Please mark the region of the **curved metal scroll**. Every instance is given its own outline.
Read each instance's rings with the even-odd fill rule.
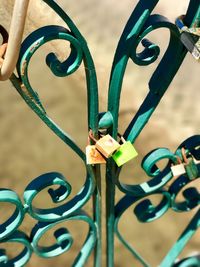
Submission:
[[[56,173],[50,173],[44,174],[33,180],[26,188],[24,194],[24,205],[15,192],[6,189],[1,191],[0,201],[14,204],[16,208],[11,218],[10,218],[1,225],[0,236],[1,244],[12,242],[23,243],[24,249],[18,256],[13,259],[9,259],[4,249],[0,252],[0,266],[11,266],[12,263],[15,266],[23,266],[28,262],[33,251],[41,257],[53,257],[61,254],[70,249],[73,242],[73,238],[66,228],[61,228],[55,231],[56,244],[50,247],[42,247],[38,245],[40,238],[50,229],[60,223],[70,221],[81,221],[86,222],[89,226],[88,234],[80,252],[75,259],[74,266],[83,266],[93,250],[98,246],[97,233],[97,229],[98,221],[94,222],[81,208],[85,205],[92,196],[96,198],[94,193],[96,180],[99,175],[99,168],[95,168],[86,165],[86,176],[85,183],[78,193],[69,200],[67,199],[71,191],[71,186],[62,174]],[[55,76],[66,76],[71,74],[76,71],[83,62],[85,66],[88,93],[88,126],[96,134],[98,130],[98,98],[96,74],[93,62],[86,42],[74,24],[62,9],[53,1],[45,1],[63,20],[66,24],[67,28],[59,26],[46,26],[39,29],[29,35],[22,44],[17,66],[18,78],[14,73],[10,79],[15,87],[27,103],[34,111],[58,137],[66,143],[78,156],[85,164],[85,154],[77,145],[70,136],[61,129],[47,114],[35,90],[31,85],[29,81],[28,67],[33,55],[40,47],[46,43],[56,39],[63,40],[70,43],[71,52],[69,56],[64,62],[60,62],[56,55],[52,53],[47,56],[46,61]],[[36,208],[33,204],[34,199],[40,192],[50,186],[53,186],[48,191],[52,201],[60,204],[55,208],[43,209],[42,206]],[[30,237],[25,236],[17,232],[23,220],[26,213],[27,213],[38,222],[32,230]],[[52,189],[55,185],[59,186],[57,190]]]
[[[77,256],[75,260],[74,266],[82,266],[90,255],[96,243],[97,237],[97,229],[94,221],[83,211],[78,208],[84,204],[84,194],[76,197],[72,200],[66,203],[62,204],[67,198],[70,192],[71,188],[69,184],[63,176],[59,173],[49,173],[42,175],[32,181],[27,187],[24,192],[24,205],[17,194],[11,190],[1,190],[1,196],[0,201],[9,204],[14,204],[16,208],[12,216],[0,225],[0,244],[4,244],[10,242],[21,243],[24,247],[21,253],[11,260],[7,255],[5,250],[1,250],[0,259],[0,266],[24,266],[30,259],[32,252],[36,253],[39,257],[52,257],[57,256],[67,251],[71,248],[73,242],[73,238],[70,233],[66,228],[60,228],[55,231],[54,234],[56,240],[55,244],[49,247],[41,247],[38,243],[42,236],[46,234],[46,232],[61,223],[69,221],[79,221],[86,222],[89,226],[88,234],[82,248],[82,250]],[[59,185],[59,188],[53,191],[53,189],[49,189],[48,191],[52,201],[61,202],[59,207],[48,209],[37,208],[32,206],[32,202],[34,197],[39,194],[40,191],[47,188],[52,185]],[[20,226],[26,213],[38,221],[32,230],[30,237],[29,237],[22,232],[17,230]]]
[[[108,110],[102,117],[99,123],[99,128],[107,128],[109,133],[115,138],[117,138],[118,128],[118,117],[123,78],[125,74],[127,64],[129,59],[138,65],[148,65],[154,62],[158,57],[160,50],[158,46],[145,38],[145,36],[155,29],[162,28],[167,28],[170,32],[170,38],[168,47],[164,55],[153,74],[149,82],[149,92],[124,133],[124,137],[134,143],[137,138],[149,120],[182,63],[185,57],[187,50],[180,41],[180,33],[174,24],[169,21],[165,17],[151,13],[159,0],[150,1],[140,0],[125,27],[119,42],[114,58],[110,80],[108,99]],[[144,159],[142,163],[142,167],[150,178],[148,181],[138,185],[122,184],[120,177],[121,168],[118,168],[113,161],[109,161],[107,165],[107,233],[108,237],[107,242],[107,246],[109,253],[107,260],[108,266],[113,266],[114,258],[113,244],[115,232],[121,241],[143,266],[150,266],[146,262],[130,245],[123,237],[118,228],[118,222],[122,215],[132,203],[139,202],[134,211],[135,215],[140,222],[150,222],[161,217],[170,207],[177,211],[187,211],[199,206],[199,192],[194,188],[189,188],[185,190],[183,194],[186,200],[182,203],[176,203],[175,199],[177,195],[183,188],[187,184],[191,182],[187,176],[179,176],[168,191],[165,186],[173,177],[170,168],[171,164],[177,164],[177,156],[181,157],[180,148],[187,147],[187,154],[195,154],[194,157],[199,158],[199,136],[195,136],[185,141],[175,153],[166,148],[162,148],[156,149],[148,154]],[[178,256],[199,226],[200,219],[198,211],[194,218],[183,234],[183,240],[186,235],[184,243],[177,242],[161,264],[161,266],[172,266]],[[200,6],[198,1],[191,1],[185,16],[185,24],[191,27],[199,23],[200,15]],[[152,203],[150,199],[145,199],[154,194],[162,194],[162,199],[156,208]],[[115,185],[117,185],[120,191],[124,192],[125,196],[115,206]],[[169,161],[163,170],[158,169],[156,163],[162,159]],[[144,48],[143,53],[137,53],[137,47],[141,41]],[[199,180],[199,166],[195,166],[198,168],[198,175],[194,178]],[[112,216],[112,210],[115,210],[115,217]],[[170,61],[173,57],[173,63]]]

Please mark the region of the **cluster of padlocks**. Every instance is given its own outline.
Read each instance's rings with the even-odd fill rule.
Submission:
[[[126,141],[121,135],[119,135],[120,139],[120,142],[118,142],[108,134],[104,135],[100,134],[100,138],[97,140],[93,135],[92,131],[90,129],[89,136],[88,141],[89,141],[87,146],[86,149],[86,163],[89,164],[101,164],[106,163],[106,159],[111,158],[115,161],[118,167],[122,166],[124,164],[137,156],[138,154],[134,147],[130,141]],[[95,144],[93,145],[90,144],[91,140]]]
[[[199,174],[198,168],[195,161],[194,157],[190,154],[187,157],[186,155],[185,150],[183,147],[181,150],[182,157],[182,161],[181,158],[177,156],[177,160],[178,164],[171,166],[171,169],[173,176],[179,176],[186,173],[189,179],[192,180],[198,177],[198,172]]]

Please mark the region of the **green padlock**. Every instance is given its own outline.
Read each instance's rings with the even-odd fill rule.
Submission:
[[[199,170],[196,163],[195,163],[194,159],[191,154],[187,155],[186,154],[185,148],[183,146],[181,150],[183,160],[184,162],[184,167],[187,175],[190,180],[193,180],[199,177]]]
[[[187,159],[187,161],[185,165],[185,168],[187,175],[190,180],[192,180],[196,179],[199,175],[199,171],[197,165],[196,165],[192,156],[189,156]]]
[[[137,152],[130,141],[125,141],[125,140],[122,136],[121,139],[123,143],[120,147],[112,156],[112,157],[118,166],[119,167],[123,165],[124,164],[137,156],[138,154]]]

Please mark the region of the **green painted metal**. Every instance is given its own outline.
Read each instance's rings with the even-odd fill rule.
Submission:
[[[46,4],[58,14],[66,24],[68,29],[60,26],[46,26],[36,30],[25,39],[22,45],[17,67],[18,75],[13,74],[10,78],[11,82],[28,105],[49,128],[67,145],[74,151],[85,164],[86,172],[85,184],[81,188],[79,193],[68,200],[72,187],[62,174],[55,172],[47,173],[38,177],[28,184],[24,191],[23,202],[13,190],[5,189],[0,189],[0,202],[14,204],[16,208],[12,216],[0,225],[0,242],[2,246],[8,242],[21,243],[25,247],[17,257],[10,259],[4,248],[0,249],[0,266],[24,266],[31,258],[33,252],[42,257],[47,258],[57,256],[69,250],[73,242],[73,238],[67,228],[59,228],[54,234],[56,240],[55,244],[49,247],[43,247],[39,245],[39,241],[46,232],[65,221],[82,221],[88,224],[88,233],[82,248],[72,266],[84,266],[93,251],[94,253],[94,267],[102,266],[101,207],[101,177],[99,165],[86,165],[86,155],[67,133],[62,130],[48,115],[36,91],[31,85],[29,79],[28,67],[35,52],[44,44],[56,39],[69,41],[72,50],[66,61],[60,62],[56,55],[51,52],[46,58],[46,62],[54,75],[63,77],[74,73],[83,62],[87,83],[88,109],[88,132],[90,128],[97,139],[99,130],[109,133],[113,138],[117,139],[118,131],[118,117],[122,84],[126,69],[129,60],[140,66],[152,64],[159,56],[160,48],[145,38],[147,34],[159,28],[167,28],[170,33],[170,38],[168,48],[149,81],[148,93],[142,104],[125,131],[123,135],[127,141],[134,143],[148,122],[173,79],[186,56],[187,50],[180,38],[181,33],[176,25],[161,15],[151,14],[159,0],[146,1],[140,0],[130,17],[125,27],[118,44],[112,66],[108,95],[108,107],[106,112],[99,114],[98,107],[98,90],[96,73],[92,57],[85,40],[73,22],[54,0],[43,0]],[[116,236],[142,266],[150,266],[125,239],[119,229],[119,221],[129,207],[135,203],[134,214],[140,223],[149,223],[158,219],[171,209],[177,212],[186,212],[199,206],[200,196],[196,188],[191,187],[183,188],[199,177],[200,166],[193,159],[200,160],[200,135],[187,138],[174,153],[167,148],[158,148],[148,153],[143,160],[142,167],[150,179],[140,184],[125,184],[121,182],[120,176],[122,168],[117,166],[112,158],[107,160],[106,169],[106,217],[107,267],[114,267],[114,241]],[[200,224],[200,214],[198,209],[196,214],[177,241],[168,252],[160,264],[161,267],[174,266],[200,266],[200,256],[193,256],[176,262],[179,255],[196,232]],[[60,186],[55,191],[52,187],[48,191],[52,202],[60,204],[55,208],[45,209],[33,206],[33,201],[43,189],[54,185]],[[190,28],[199,23],[200,19],[200,5],[199,0],[191,0],[183,22]],[[171,184],[168,190],[164,187],[173,177],[171,170],[171,164],[177,164],[179,159],[184,160],[181,148],[185,148],[185,156],[189,159],[189,163],[186,167],[186,174],[177,177]],[[37,221],[30,235],[28,235],[18,230],[27,213]],[[93,219],[82,210],[84,206],[91,198],[93,202]],[[154,206],[148,196],[157,195],[162,197],[160,204]],[[118,203],[115,202],[116,185],[124,195]],[[159,169],[156,163],[165,158],[168,162],[164,169]],[[184,201],[177,201],[177,195],[183,190]],[[137,54],[137,48],[140,43],[144,46],[143,52]]]

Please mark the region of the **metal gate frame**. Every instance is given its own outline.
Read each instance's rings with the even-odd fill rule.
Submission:
[[[42,247],[37,244],[42,236],[50,229],[61,222],[78,220],[86,222],[89,226],[88,234],[81,250],[72,266],[84,266],[91,253],[95,253],[94,267],[102,266],[101,199],[101,180],[100,165],[86,165],[86,155],[67,133],[62,130],[48,115],[38,95],[29,82],[28,71],[29,64],[35,52],[43,45],[52,40],[58,39],[70,42],[71,52],[68,58],[64,62],[60,62],[56,55],[52,53],[47,56],[46,62],[55,76],[63,77],[74,73],[83,62],[87,82],[88,116],[88,131],[92,130],[94,137],[99,139],[99,131],[110,135],[117,140],[118,134],[118,116],[122,83],[129,59],[138,65],[149,65],[158,59],[160,51],[159,47],[145,38],[147,34],[159,28],[167,28],[170,33],[170,40],[166,52],[149,80],[149,91],[142,104],[123,134],[124,138],[133,144],[136,140],[152,115],[180,67],[188,51],[183,42],[184,30],[180,31],[176,25],[161,15],[151,14],[159,0],[140,0],[131,15],[120,38],[114,58],[110,77],[107,112],[99,113],[98,87],[94,63],[86,42],[74,23],[54,0],[43,0],[47,5],[57,13],[67,25],[67,29],[60,26],[46,26],[38,29],[31,33],[22,43],[17,65],[17,74],[12,73],[10,80],[18,92],[28,105],[49,128],[68,146],[74,151],[85,164],[86,174],[85,183],[78,194],[66,202],[72,187],[62,174],[55,172],[44,174],[31,181],[24,191],[24,201],[21,200],[17,193],[9,189],[0,189],[0,202],[10,203],[16,206],[16,210],[11,217],[0,226],[0,246],[7,242],[21,243],[25,247],[16,258],[9,258],[4,249],[0,249],[0,266],[25,266],[30,259],[33,252],[42,257],[52,257],[57,256],[70,249],[72,242],[72,237],[67,229],[61,228],[55,232],[56,244],[50,247]],[[189,156],[200,161],[200,135],[195,135],[182,142],[174,153],[166,148],[157,148],[146,155],[142,162],[142,167],[150,179],[141,184],[125,184],[120,181],[120,174],[122,167],[118,167],[112,158],[106,160],[106,214],[107,266],[114,267],[114,240],[116,236],[143,266],[150,266],[124,238],[118,227],[119,221],[128,208],[133,204],[137,202],[134,213],[138,220],[142,223],[150,222],[158,219],[171,208],[176,212],[186,212],[197,207],[200,201],[199,194],[195,188],[191,187],[184,190],[184,187],[199,177],[200,167],[198,163],[194,163],[185,174],[178,176],[174,179],[171,169],[171,164],[178,164],[180,160],[184,162]],[[159,266],[163,267],[174,266],[200,266],[200,259],[198,255],[186,258],[176,262],[178,256],[196,232],[200,224],[200,211],[198,211],[177,241],[169,251]],[[59,185],[58,190],[50,189],[49,193],[54,203],[61,203],[57,208],[45,209],[33,206],[32,202],[39,192],[49,186]],[[199,0],[191,0],[184,18],[184,24],[191,28],[200,27],[200,5]],[[30,235],[18,230],[24,219],[26,213],[37,221]],[[91,198],[93,202],[93,219],[82,208]],[[163,199],[155,207],[147,197],[152,195],[160,195]],[[155,164],[162,159],[168,159],[167,165],[162,171]],[[125,195],[115,204],[115,193],[116,187]],[[176,196],[183,190],[184,202],[178,202]],[[144,49],[141,53],[137,53],[138,44],[143,44]],[[167,190],[166,185],[173,180]]]

